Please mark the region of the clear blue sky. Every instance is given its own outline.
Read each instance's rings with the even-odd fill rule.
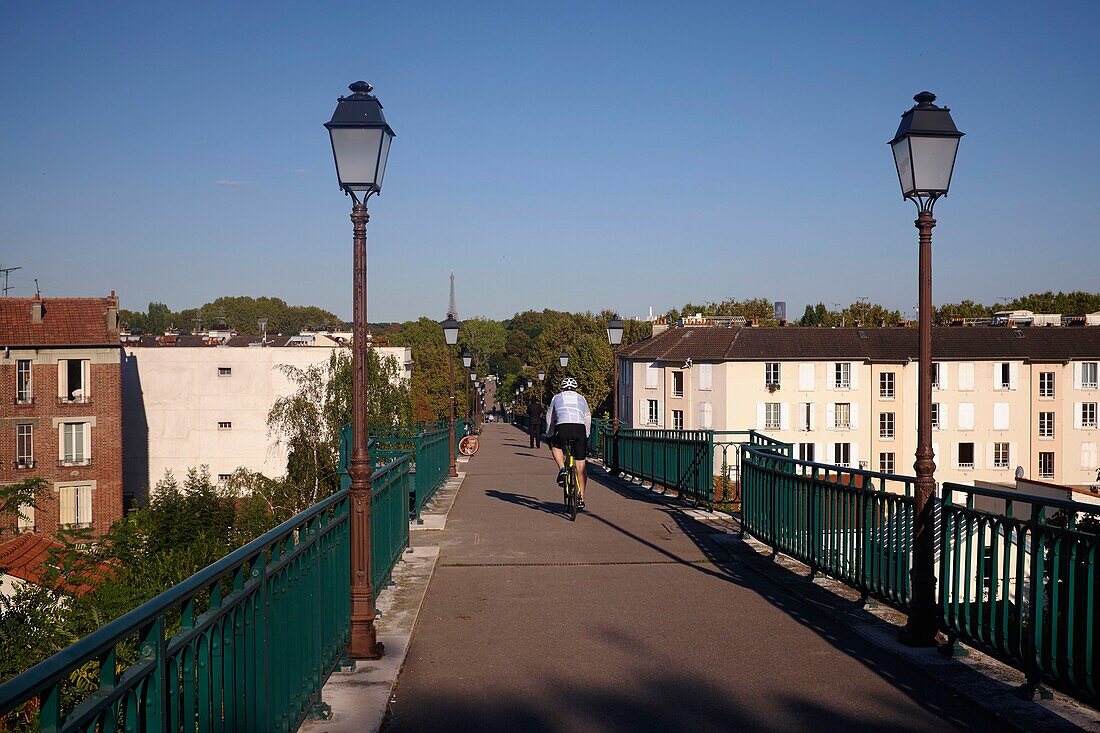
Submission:
[[[369,247],[371,321],[444,316],[449,272],[457,272],[459,314],[505,317],[525,308],[614,309],[628,316],[728,296],[785,300],[796,317],[807,302],[849,303],[862,296],[911,313],[916,300],[916,235],[912,205],[902,202],[887,142],[916,91],[932,89],[965,132],[950,197],[936,206],[935,301],[988,300],[1046,289],[1100,289],[1100,137],[1100,3],[730,3],[558,2],[224,3],[3,3],[0,7],[0,264],[24,267],[13,275],[14,295],[30,295],[36,276],[48,296],[120,293],[124,306],[142,309],[153,298],[179,310],[224,294],[270,295],[351,315],[349,200],[338,191],[324,123],[351,80],[371,81],[396,132],[383,194],[372,202]]]

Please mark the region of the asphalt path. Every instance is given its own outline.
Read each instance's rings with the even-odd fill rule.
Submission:
[[[713,530],[671,506],[591,481],[585,511],[572,523],[562,514],[561,491],[554,483],[555,469],[546,449],[529,450],[527,437],[511,425],[485,425],[479,453],[467,465],[467,475],[443,532],[416,532],[419,543],[439,542],[441,553],[383,729],[389,733],[445,731],[713,731],[989,730],[997,727],[986,718],[897,659],[853,634],[811,604],[736,562],[709,538]]]

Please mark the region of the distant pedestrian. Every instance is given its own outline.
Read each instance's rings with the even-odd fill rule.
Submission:
[[[542,437],[542,421],[544,413],[543,408],[539,401],[532,397],[527,407],[529,422],[529,434],[530,448],[540,448]]]

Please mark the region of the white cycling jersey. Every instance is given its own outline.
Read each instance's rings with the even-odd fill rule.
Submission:
[[[586,437],[591,434],[591,412],[587,402],[583,396],[574,390],[567,390],[555,395],[546,410],[545,422],[547,435],[554,435],[556,424],[584,424]]]

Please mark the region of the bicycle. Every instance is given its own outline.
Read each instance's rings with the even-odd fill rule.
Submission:
[[[576,464],[573,453],[574,439],[569,439],[563,448],[565,474],[564,487],[564,505],[566,514],[571,521],[576,521],[579,503],[579,489],[576,468]]]

